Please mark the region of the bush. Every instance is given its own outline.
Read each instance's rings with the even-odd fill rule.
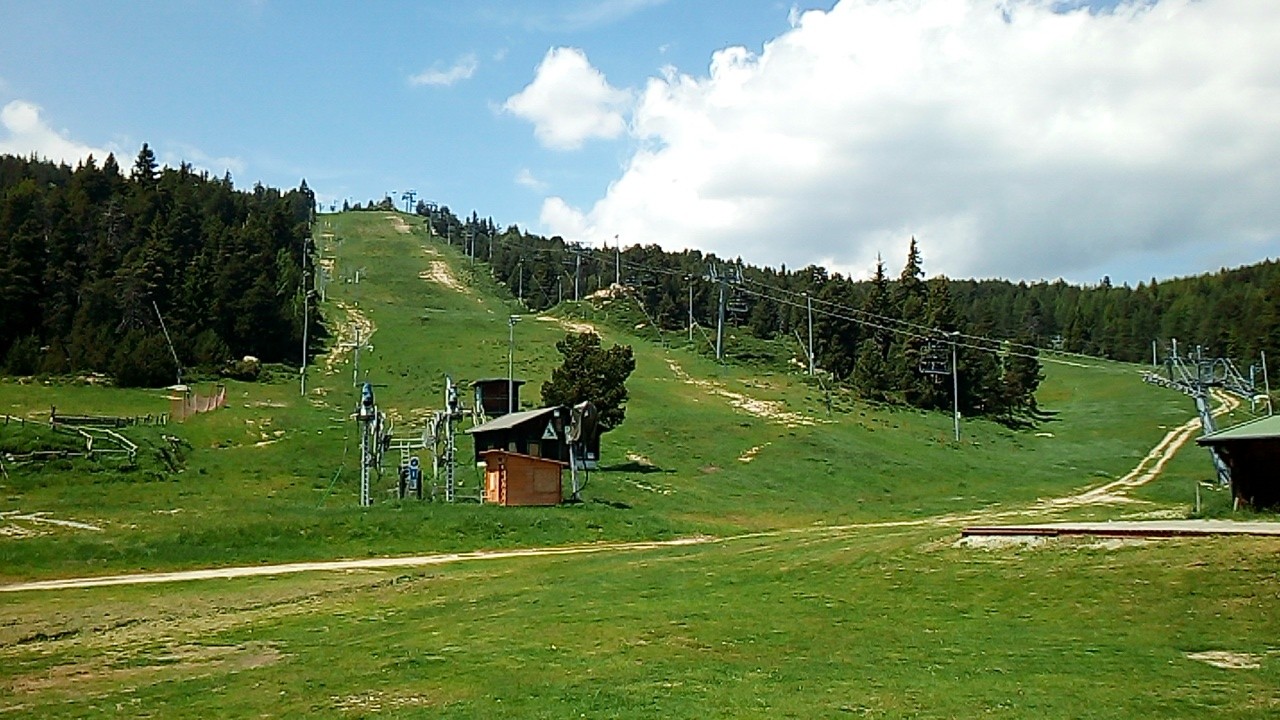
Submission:
[[[168,385],[174,381],[176,376],[176,369],[165,339],[158,335],[150,335],[140,330],[132,330],[127,333],[115,352],[111,366],[111,370],[118,387],[156,387]]]
[[[241,381],[256,382],[260,378],[262,371],[261,362],[256,358],[247,356],[241,360],[233,361],[224,366],[220,372],[222,377]]]

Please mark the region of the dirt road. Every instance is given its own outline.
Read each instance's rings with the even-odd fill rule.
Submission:
[[[479,561],[527,557],[579,555],[613,552],[636,551],[701,544],[717,541],[712,537],[701,536],[664,541],[621,543],[605,543],[563,547],[518,549],[505,551],[483,551],[404,557],[390,557],[217,568],[161,573],[140,573],[136,574],[40,581],[0,586],[0,592],[71,589],[140,584],[153,584],[203,580],[270,576],[315,571],[345,571],[427,566]]]

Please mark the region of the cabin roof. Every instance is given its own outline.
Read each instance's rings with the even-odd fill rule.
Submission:
[[[1280,439],[1280,415],[1274,415],[1246,422],[1199,438],[1196,443],[1203,445],[1211,445],[1238,441],[1274,439]]]
[[[558,407],[548,407],[533,410],[509,413],[481,425],[470,428],[464,432],[468,434],[475,434],[492,431],[510,429],[522,424],[535,420],[543,416],[550,416]]]

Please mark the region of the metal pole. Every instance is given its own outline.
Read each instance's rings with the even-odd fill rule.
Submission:
[[[1266,358],[1265,351],[1261,351],[1261,362],[1265,389],[1268,407],[1268,414],[1269,416],[1273,414],[1273,409],[1271,397],[1271,392],[1269,382],[1269,377],[1267,371]]]
[[[575,253],[575,263],[574,286],[574,301],[577,302],[580,300],[579,289],[579,283],[581,259],[581,253]]]
[[[812,298],[807,292],[805,293],[808,315],[808,341],[809,373],[812,377],[815,372],[815,365],[813,343],[813,327],[812,304]]]
[[[952,360],[951,365],[953,381],[953,406],[954,414],[953,418],[955,438],[956,442],[960,442],[960,414],[958,402],[958,381],[957,350],[955,337],[956,333],[952,333]]]
[[[691,277],[689,278],[688,295],[688,341],[692,343],[693,337],[694,318],[693,309],[693,282]]]
[[[1153,368],[1157,367],[1158,363],[1157,354],[1157,342],[1154,338],[1152,341],[1152,364]]]
[[[157,315],[163,333],[172,355],[176,368],[177,385],[182,385],[182,367],[177,355],[158,307],[157,303],[153,299],[153,307]]]
[[[620,286],[620,261],[621,263],[620,254],[621,254],[620,243],[616,234],[615,236],[615,250],[616,254],[615,265],[615,284]]]
[[[716,348],[716,360],[721,362],[723,353],[723,331],[726,297],[727,282],[721,276],[719,284],[720,286],[719,295],[717,325]]]
[[[360,501],[361,507],[367,507],[371,505],[369,485],[369,473],[370,455],[369,442],[370,426],[371,422],[362,420],[360,423],[361,427],[361,480]]]
[[[353,386],[358,385],[359,353],[361,341],[360,334],[360,328],[357,324],[355,331],[354,360],[353,373]]]
[[[302,358],[300,374],[300,392],[301,396],[305,397],[306,389],[306,374],[308,333],[309,317],[309,292],[305,287],[307,274],[304,270],[303,276],[304,280],[304,290],[303,294],[304,308],[304,323],[302,335]]]
[[[514,326],[520,321],[520,316],[512,314],[509,318],[509,348],[508,381],[508,414],[514,413],[513,356],[514,358]]]

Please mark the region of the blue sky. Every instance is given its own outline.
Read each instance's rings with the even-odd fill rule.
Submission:
[[[144,140],[170,165],[184,159],[216,174],[230,170],[238,185],[295,186],[304,176],[323,201],[364,201],[413,188],[419,197],[568,239],[696,247],[766,265],[819,263],[865,277],[879,253],[896,270],[910,235],[919,237],[929,274],[1095,282],[1105,274],[1121,282],[1188,274],[1280,256],[1280,43],[1280,4],[1253,0],[1126,0],[1086,3],[1045,0],[854,0],[787,3],[770,0],[585,0],[355,3],[248,0],[117,3],[9,0],[0,9],[0,151],[40,154],[72,162],[89,151],[132,158]]]

